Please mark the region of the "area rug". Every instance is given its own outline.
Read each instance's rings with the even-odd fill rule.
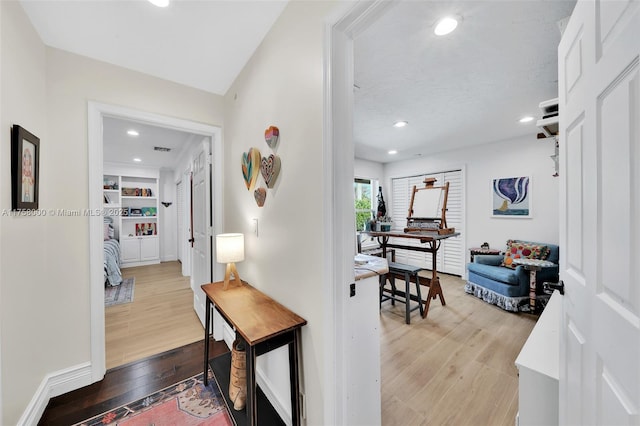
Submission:
[[[105,307],[121,304],[133,302],[135,279],[136,278],[132,277],[130,278],[125,278],[120,285],[114,286],[105,286]]]
[[[121,425],[132,426],[152,425],[157,426],[181,425],[188,426],[193,425],[232,426],[236,425],[229,413],[229,409],[222,395],[217,380],[209,368],[209,384],[205,387],[202,380],[202,373],[185,380],[133,402],[119,407],[79,423],[73,426]]]

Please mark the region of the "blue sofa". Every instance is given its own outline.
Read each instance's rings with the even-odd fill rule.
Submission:
[[[501,266],[505,255],[474,255],[474,262],[467,264],[468,278],[465,288],[466,292],[506,310],[515,312],[528,310],[530,274],[523,266],[519,265],[514,269]],[[537,272],[537,286],[536,293],[542,295],[543,285],[545,281],[557,282],[559,277],[559,266],[544,268]],[[559,246],[551,244],[517,240],[524,243],[542,245],[549,247],[549,253],[546,260],[558,264],[559,260]]]

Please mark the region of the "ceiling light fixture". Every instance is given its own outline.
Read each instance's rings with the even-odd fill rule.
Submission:
[[[135,130],[131,129],[127,131],[127,134],[131,136],[139,136],[139,132],[138,132]]]
[[[394,123],[393,126],[397,128],[401,128],[407,126],[408,124],[408,122],[406,121],[398,121]]]
[[[526,123],[530,122],[534,120],[534,117],[530,116],[524,116],[518,121],[521,123]]]
[[[168,6],[170,1],[171,0],[148,0],[150,3],[158,7],[162,7],[163,8]]]
[[[439,20],[434,29],[435,35],[439,36],[443,36],[448,34],[454,31],[457,27],[459,22],[459,18],[448,16]]]
[[[133,158],[133,161],[136,162],[140,162],[143,161],[139,158]]]
[[[392,150],[388,151],[389,156],[390,155],[394,155],[397,154],[398,151],[396,150]]]

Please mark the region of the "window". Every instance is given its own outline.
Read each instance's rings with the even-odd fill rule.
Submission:
[[[356,178],[354,182],[354,186],[356,222],[356,231],[364,230],[367,222],[373,218],[374,211],[373,208],[374,192],[373,187],[374,189],[373,181],[369,179]]]

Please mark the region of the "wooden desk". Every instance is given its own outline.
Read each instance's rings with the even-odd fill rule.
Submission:
[[[432,254],[432,274],[431,278],[425,278],[425,285],[429,286],[429,292],[424,304],[425,304],[422,316],[424,319],[427,316],[431,300],[439,297],[443,306],[446,305],[437,273],[437,252],[440,247],[442,240],[459,235],[461,233],[441,234],[434,232],[405,232],[391,231],[387,232],[371,231],[365,232],[371,236],[376,237],[384,253],[389,248],[410,250],[424,252],[428,252]],[[427,246],[412,246],[397,244],[391,244],[387,241],[392,237],[411,239],[418,240]]]
[[[298,352],[300,328],[307,323],[304,319],[253,287],[245,283],[240,286],[231,284],[227,290],[223,290],[223,281],[200,286],[206,294],[205,321],[204,369],[204,385],[208,384],[207,374],[209,358],[209,347],[207,343],[210,335],[212,303],[220,314],[236,329],[236,336],[246,341],[247,395],[246,410],[250,425],[257,425],[255,368],[257,355],[258,356],[285,345],[289,345],[289,353],[292,417],[292,425],[300,425],[299,379],[298,374]],[[229,389],[223,389],[224,393]]]

